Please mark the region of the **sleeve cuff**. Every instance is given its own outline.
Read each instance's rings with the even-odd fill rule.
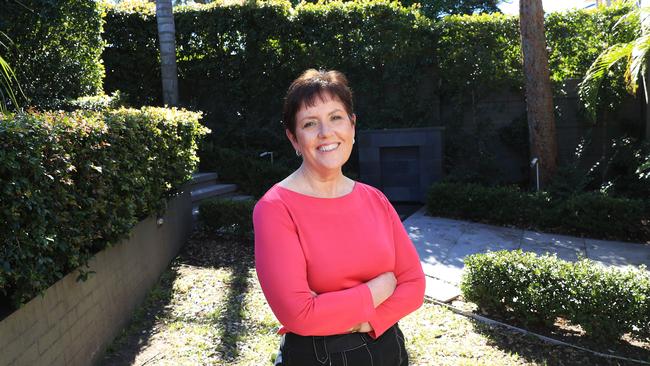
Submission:
[[[364,283],[357,287],[361,295],[361,301],[362,309],[364,309],[363,317],[365,320],[373,318],[375,313],[374,303],[372,298],[372,294],[368,286]]]
[[[386,324],[379,319],[377,318],[376,313],[370,318],[369,322],[373,329],[374,330],[368,333],[368,334],[371,338],[376,339],[382,335],[386,330],[392,326],[392,324]]]

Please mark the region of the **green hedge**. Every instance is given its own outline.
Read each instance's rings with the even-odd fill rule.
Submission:
[[[650,240],[650,208],[645,200],[613,197],[597,192],[579,193],[564,199],[552,199],[547,193],[525,193],[514,187],[488,187],[476,184],[452,183],[446,182],[432,185],[428,193],[427,202],[427,210],[430,215],[470,220],[499,225],[512,225],[524,228],[598,238],[645,242]]]
[[[182,104],[206,112],[206,125],[214,131],[214,143],[219,146],[259,152],[273,150],[279,159],[292,157],[293,152],[280,124],[282,100],[290,82],[308,67],[343,69],[350,78],[356,97],[356,109],[362,128],[378,127],[388,122],[409,121],[408,124],[422,124],[433,119],[430,102],[433,97],[433,79],[429,71],[433,66],[433,34],[430,30],[430,21],[414,10],[401,7],[397,2],[377,1],[364,3],[350,2],[333,2],[327,5],[302,4],[292,9],[289,2],[273,1],[226,6],[180,7],[175,10],[178,53],[179,85]],[[131,103],[159,103],[159,77],[155,44],[156,30],[155,18],[147,13],[116,7],[108,10],[105,36],[108,46],[103,54],[108,76],[105,85],[107,92],[118,89],[129,94]],[[403,108],[403,99],[413,102],[409,108]]]
[[[471,255],[465,258],[465,270],[462,278],[461,289],[464,297],[487,311],[505,316],[513,316],[527,324],[539,324],[552,325],[558,316],[582,327],[590,337],[609,342],[616,341],[627,332],[640,339],[650,339],[650,275],[643,267],[624,271],[614,268],[605,268],[586,259],[573,263],[561,260],[549,255],[541,256],[516,250]]]
[[[27,301],[72,270],[85,264],[91,255],[108,245],[126,237],[134,225],[142,218],[163,210],[167,198],[190,177],[197,164],[197,139],[208,131],[199,124],[200,113],[148,107],[140,110],[128,109],[100,112],[83,111],[19,114],[0,117],[0,175],[6,183],[1,186],[0,205],[0,307],[10,304],[16,306]]]
[[[292,173],[299,163],[297,159],[293,162],[287,162],[277,161],[272,165],[268,156],[263,158],[256,154],[249,152],[240,150],[214,147],[206,143],[206,145],[201,153],[202,157],[200,165],[200,171],[217,171],[219,175],[220,180],[228,182],[236,182],[240,191],[241,191],[259,198],[270,188],[276,183],[280,181]]]
[[[105,44],[102,38],[104,9],[100,1],[71,0],[54,1],[38,0],[22,0],[18,1],[3,1],[0,13],[0,30],[6,33],[13,43],[4,42],[8,49],[3,55],[13,68],[23,91],[28,99],[27,104],[41,108],[49,108],[62,100],[97,94],[102,90],[102,79],[105,71],[100,57]]]
[[[294,155],[280,124],[282,99],[289,83],[305,69],[313,67],[341,69],[349,77],[354,93],[360,129],[419,127],[435,125],[446,125],[446,159],[450,170],[472,160],[483,163],[490,158],[489,151],[481,155],[486,146],[492,146],[492,136],[479,129],[474,135],[461,133],[468,105],[498,89],[521,93],[523,82],[518,21],[517,17],[499,15],[449,16],[436,21],[426,17],[416,8],[406,8],[395,2],[380,0],[353,2],[304,3],[294,7],[286,0],[247,2],[242,5],[215,5],[175,8],[178,65],[181,102],[188,108],[205,111],[205,124],[215,132],[210,138],[216,147],[248,151],[251,155],[273,150],[278,161],[290,161]],[[160,104],[160,78],[156,42],[156,25],[151,4],[132,3],[110,7],[107,12],[104,37],[108,45],[103,56],[107,72],[105,88],[108,93],[118,89],[129,94],[128,102],[134,105]],[[613,34],[609,29],[630,7],[618,5],[593,11],[574,11],[548,15],[546,21],[552,76],[558,96],[564,91],[563,81],[568,78],[581,78],[598,53],[612,43],[629,40],[633,30]],[[517,143],[528,138],[524,115],[521,126],[509,139]],[[466,169],[470,172],[494,172],[497,164],[493,162]],[[623,86],[616,84],[606,89],[623,95]],[[477,111],[475,122],[488,124]],[[524,144],[521,154],[527,157],[528,151]]]
[[[150,105],[162,105],[162,90],[157,33],[157,27],[155,15],[155,3],[145,2],[139,4],[131,2],[132,7],[125,3],[120,5],[107,5],[103,37],[106,43],[102,56],[106,70],[106,75],[103,88],[105,92],[119,91],[128,93],[128,102],[135,106]]]
[[[234,235],[241,238],[251,235],[253,229],[252,216],[254,206],[257,201],[251,200],[234,200],[226,198],[213,199],[202,202],[199,207],[199,216],[204,225],[214,230],[220,231],[223,234],[227,234]]]

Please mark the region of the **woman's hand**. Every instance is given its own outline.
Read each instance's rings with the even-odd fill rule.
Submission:
[[[348,331],[351,333],[360,332],[367,333],[372,331],[375,329],[367,322],[363,322],[365,323],[361,323],[354,327],[349,329]]]
[[[374,307],[377,307],[392,295],[396,287],[397,283],[396,277],[393,272],[385,272],[365,283],[370,289],[372,295]]]

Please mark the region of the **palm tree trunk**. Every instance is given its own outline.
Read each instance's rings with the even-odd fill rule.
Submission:
[[[646,64],[646,71],[641,75],[643,91],[644,92],[643,96],[644,96],[642,103],[644,103],[645,116],[645,139],[650,141],[650,105],[649,101],[650,91],[648,90],[650,78],[650,67],[649,69]],[[641,26],[642,36],[647,35],[650,31],[650,14],[648,14],[650,6],[650,0],[641,0],[640,4],[641,10],[640,9],[641,19]]]
[[[557,139],[554,114],[554,108],[545,38],[542,0],[520,0],[520,24],[525,81],[527,116],[529,129],[531,156],[539,158],[540,170],[540,185],[544,186],[554,176],[557,166]]]
[[[161,70],[163,101],[164,105],[174,106],[178,106],[178,83],[176,59],[175,32],[175,27],[172,9],[172,0],[156,0],[156,13],[158,33],[160,48]]]

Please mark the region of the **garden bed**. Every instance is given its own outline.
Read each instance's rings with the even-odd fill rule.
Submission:
[[[578,325],[573,325],[565,319],[558,317],[552,327],[525,325],[519,318],[512,316],[504,316],[499,314],[478,310],[476,304],[467,301],[461,296],[455,300],[450,304],[455,308],[491,319],[567,343],[598,352],[610,355],[650,362],[650,340],[644,341],[634,338],[627,334],[624,335],[619,342],[603,344],[587,337],[585,331]],[[624,361],[612,359],[610,364],[626,364]],[[607,362],[604,357],[601,362]],[[641,364],[632,362],[631,364]]]

